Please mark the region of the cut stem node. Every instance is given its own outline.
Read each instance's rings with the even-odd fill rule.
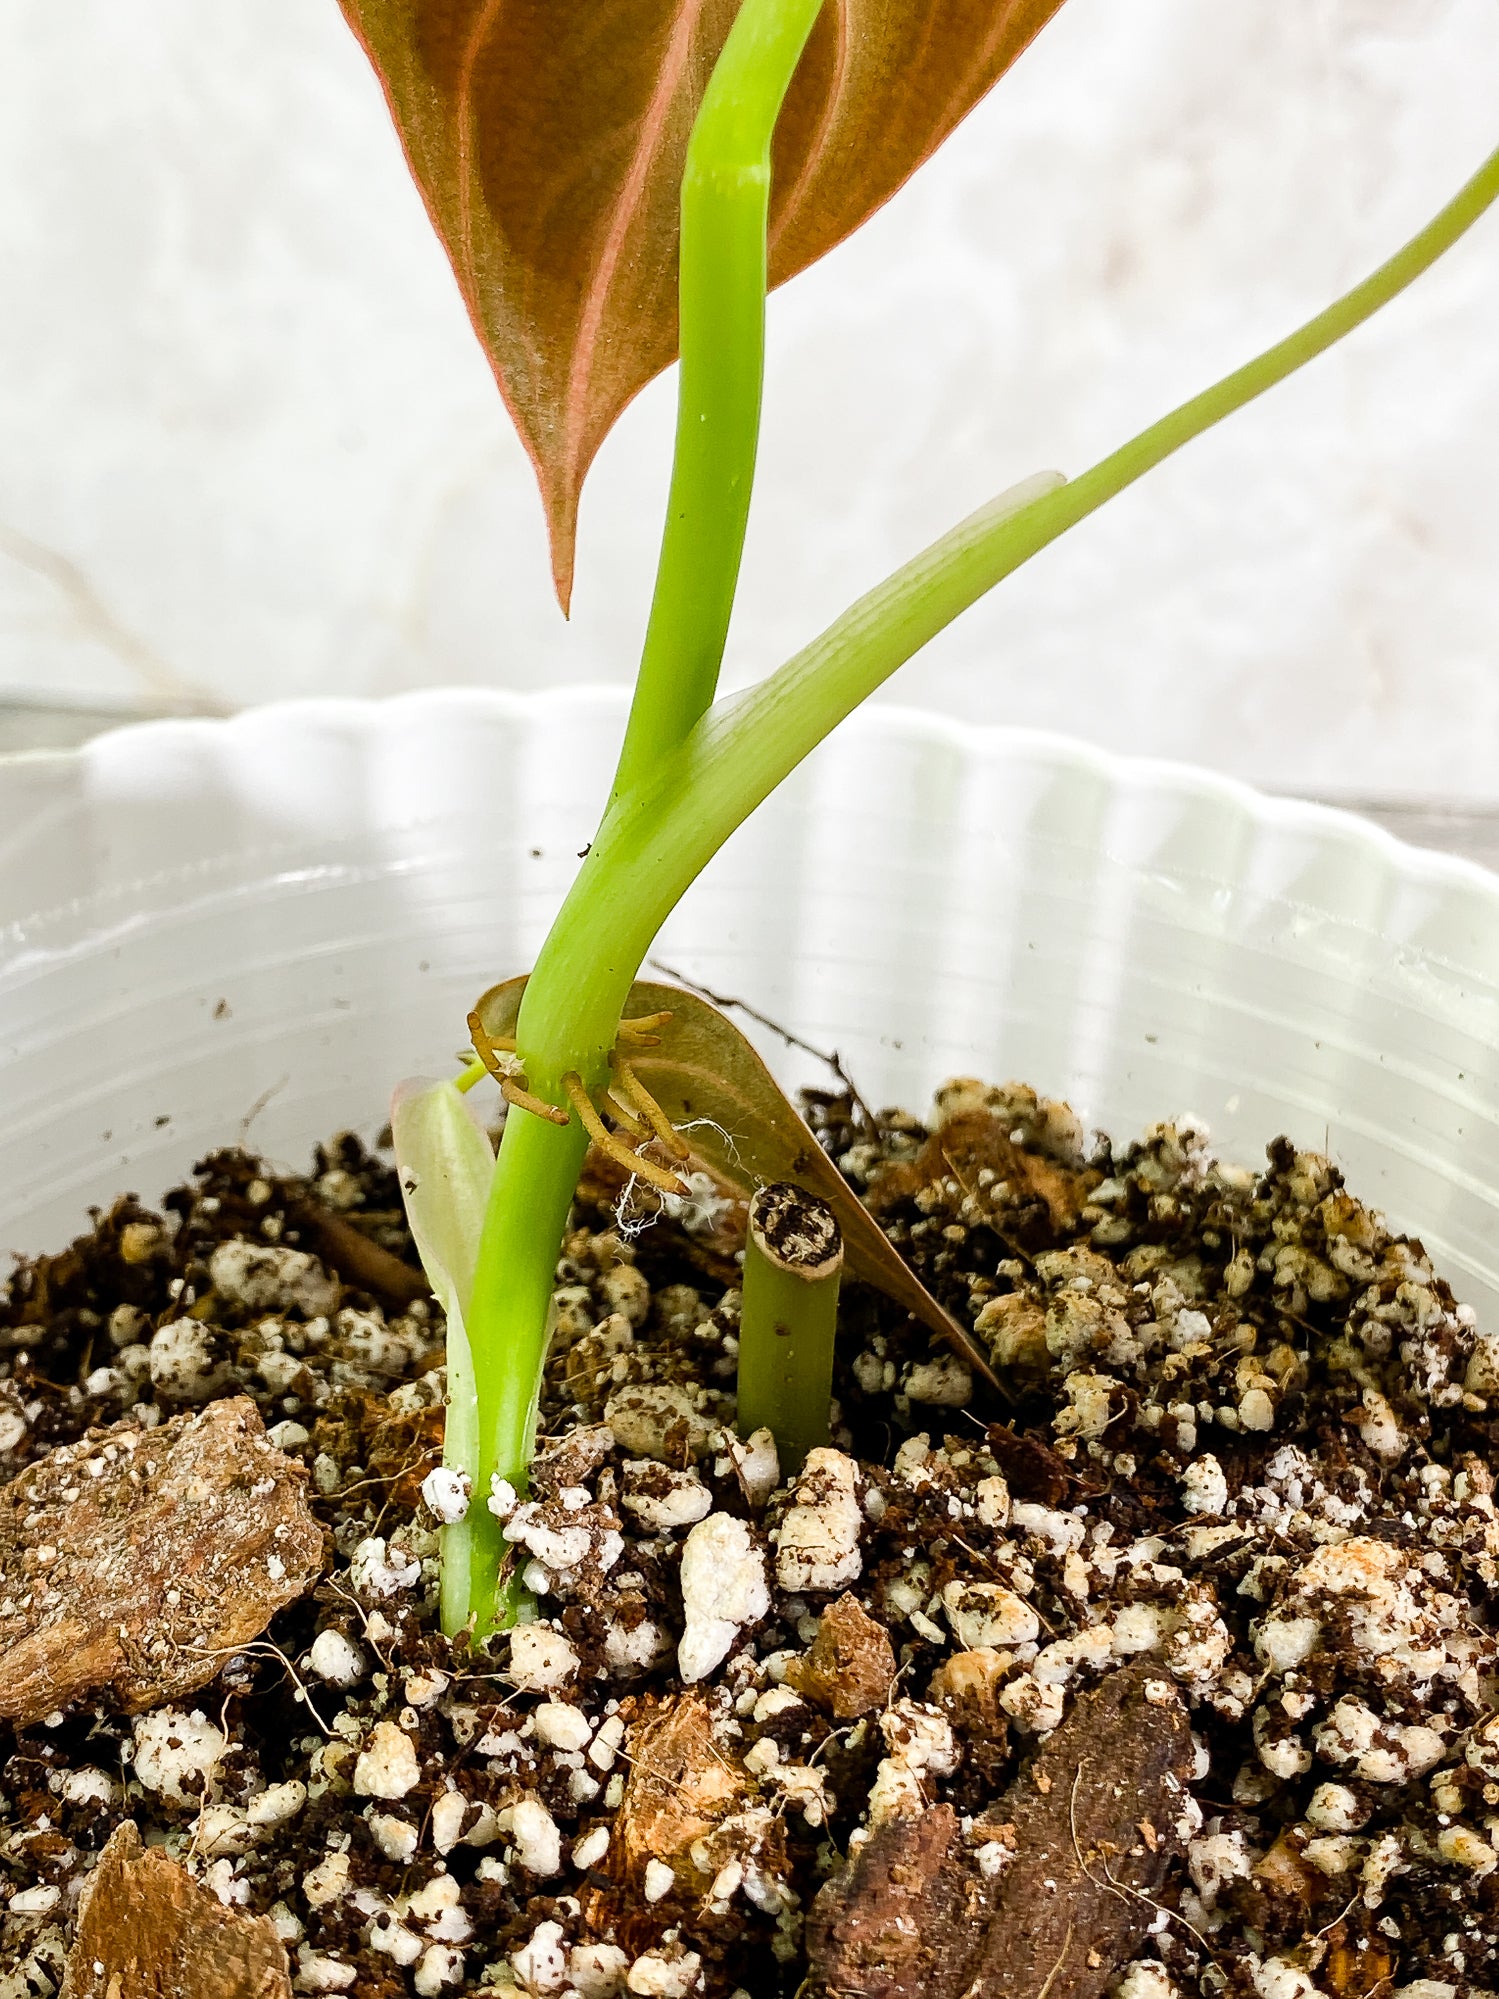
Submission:
[[[775,1437],[783,1477],[799,1471],[809,1451],[829,1441],[834,1342],[843,1254],[842,1232],[831,1206],[792,1183],[780,1182],[761,1188],[751,1202],[744,1260],[738,1365],[738,1427],[744,1437],[768,1427]]]

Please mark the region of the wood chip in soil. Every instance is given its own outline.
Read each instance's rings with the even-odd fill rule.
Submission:
[[[134,1822],[126,1821],[115,1830],[92,1875],[59,1999],[290,1999],[291,1987],[286,1951],[270,1920],[228,1909],[163,1852],[143,1849]]]
[[[24,1726],[96,1690],[108,1689],[118,1706],[131,1713],[181,1697],[217,1677],[227,1653],[261,1635],[277,1611],[309,1589],[323,1567],[324,1539],[306,1501],[306,1470],[270,1445],[254,1402],[236,1396],[145,1430],[129,1420],[54,1450],[0,1490],[0,1716]]]

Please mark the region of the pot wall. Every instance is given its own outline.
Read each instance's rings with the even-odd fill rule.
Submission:
[[[1221,1150],[1253,1162],[1277,1132],[1333,1153],[1359,1191],[1421,1236],[1474,1304],[1499,1308],[1499,881],[1461,862],[1405,848],[1360,821],[1168,765],[1117,761],[1066,740],[1022,731],[963,729],[929,716],[889,709],[859,713],[734,840],[667,927],[657,959],[839,1051],[869,1098],[921,1107],[950,1072],[1024,1078],[1122,1137],[1183,1109],[1206,1119]],[[617,694],[585,690],[538,698],[442,692],[375,704],[314,702],[256,711],[228,723],[160,723],[105,736],[75,755],[0,764],[0,1248],[52,1248],[124,1186],[151,1200],[207,1149],[240,1138],[292,1164],[336,1128],[377,1129],[394,1079],[449,1066],[479,989],[529,963],[593,825],[623,721]],[[815,1065],[756,1034],[782,1076],[819,1081]]]

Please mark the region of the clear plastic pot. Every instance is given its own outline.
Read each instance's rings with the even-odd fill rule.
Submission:
[[[1472,1303],[1499,1306],[1499,880],[1468,864],[1406,848],[1361,821],[1171,765],[1117,760],[1056,736],[962,726],[885,707],[860,713],[740,832],[667,927],[656,959],[838,1051],[868,1098],[920,1107],[948,1073],[1024,1078],[1119,1136],[1186,1109],[1207,1122],[1221,1151],[1253,1162],[1276,1133],[1334,1154],[1356,1189],[1422,1238]],[[229,722],[153,723],[103,736],[80,752],[0,765],[0,1247],[53,1247],[126,1187],[153,1199],[206,1150],[242,1140],[289,1163],[337,1128],[379,1129],[390,1084],[405,1074],[441,1072],[465,1039],[464,1014],[484,984],[528,965],[594,823],[623,723],[619,695],[583,689],[539,698],[442,691],[374,703],[306,702],[258,710]],[[783,1076],[816,1080],[816,1065],[756,1030]]]

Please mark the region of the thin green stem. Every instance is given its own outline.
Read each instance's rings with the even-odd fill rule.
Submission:
[[[756,456],[762,376],[771,137],[779,110],[821,0],[743,0],[693,126],[683,190],[681,252],[681,361],[676,452],[655,595],[616,784],[617,794],[632,791],[676,750],[713,701],[736,586]],[[557,1258],[588,1137],[575,1113],[566,1128],[513,1108],[506,1119],[479,1249],[468,1330],[477,1390],[478,1436],[470,1544],[470,1600],[479,1634],[507,1621],[514,1605],[496,1600],[496,1575],[506,1544],[486,1504],[495,1475],[523,1491],[531,1450]],[[590,1034],[533,1039],[529,991],[516,1026],[518,1050],[531,1092],[563,1108],[562,1077],[575,1070],[592,1096],[605,1086],[620,1006]],[[541,1019],[566,1003],[543,984]]]
[[[689,142],[681,199],[680,276],[680,366],[675,454],[655,589],[632,706],[615,781],[616,796],[632,790],[676,747],[714,698],[736,590],[756,460],[762,390],[771,138],[782,102],[820,6],[820,0],[745,0],[713,72]]]
[[[1429,225],[1375,273],[1282,342],[1152,425],[1073,482],[1048,474],[989,503],[879,585],[774,674],[706,715],[653,782],[613,806],[543,947],[527,993],[532,1044],[553,1066],[571,1049],[594,1048],[611,1031],[628,987],[664,919],[718,848],[804,757],[877,687],[965,609],[1046,546],[1199,435],[1313,360],[1409,285],[1470,228],[1499,195],[1498,151]]]
[[[775,1439],[782,1478],[799,1473],[810,1450],[829,1442],[832,1378],[843,1247],[837,1219],[825,1202],[790,1183],[776,1183],[758,1190],[750,1207],[743,1264],[737,1375],[737,1418],[741,1436],[768,1427]]]
[[[537,1402],[546,1350],[556,1262],[588,1140],[578,1119],[565,1127],[513,1108],[506,1119],[495,1167],[469,1308],[468,1331],[477,1406],[477,1441],[469,1519],[470,1603],[479,1637],[505,1620],[495,1596],[497,1571],[508,1547],[488,1503],[496,1476],[523,1494],[534,1441]]]

